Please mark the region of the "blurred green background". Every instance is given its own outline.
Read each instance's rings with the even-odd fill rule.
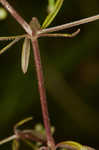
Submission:
[[[72,140],[77,141],[85,145],[89,145],[98,149],[99,147],[99,82],[99,21],[94,22],[80,26],[81,31],[79,35],[74,38],[70,39],[60,38],[43,38],[39,40],[40,49],[42,60],[43,67],[44,71],[45,81],[49,111],[52,125],[54,125],[56,130],[55,135],[56,142],[64,140]],[[15,123],[29,116],[33,116],[33,120],[32,127],[37,123],[42,122],[42,118],[40,104],[39,95],[37,86],[37,82],[33,54],[31,48],[31,56],[29,68],[27,74],[25,75],[22,73],[20,64],[21,60],[21,50],[23,39],[6,52],[0,56],[0,139],[1,139],[13,134],[13,127]],[[76,20],[94,15],[99,13],[99,0],[80,0],[65,0],[63,6],[51,26],[59,25]],[[39,19],[41,25],[47,14],[47,0],[20,0],[8,0],[12,5],[21,15],[28,23],[34,15]],[[8,16],[4,21],[0,21],[0,36],[6,36],[22,34],[25,32],[16,21],[12,17],[9,13]],[[6,144],[2,146],[1,145],[0,149],[11,149],[10,144]],[[64,31],[70,33],[77,29],[77,27]],[[0,42],[0,48],[4,47],[8,42]]]

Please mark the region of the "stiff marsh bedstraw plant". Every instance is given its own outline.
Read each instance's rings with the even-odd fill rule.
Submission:
[[[1,54],[7,50],[17,42],[22,39],[24,38],[24,41],[22,49],[21,65],[22,69],[23,72],[26,73],[28,68],[30,53],[30,43],[31,41],[34,55],[34,59],[36,68],[38,84],[39,91],[40,95],[40,99],[44,124],[45,130],[46,135],[42,133],[42,129],[38,131],[34,129],[24,130],[20,130],[19,127],[21,125],[32,119],[31,117],[24,120],[15,125],[14,130],[14,135],[5,139],[0,142],[0,145],[9,141],[13,140],[13,142],[12,146],[13,150],[18,150],[19,146],[19,141],[22,140],[25,142],[34,149],[41,149],[50,150],[48,149],[54,150],[58,148],[62,149],[71,150],[93,150],[93,148],[86,146],[84,146],[76,142],[72,141],[64,141],[57,144],[56,145],[52,134],[49,116],[48,111],[46,96],[46,91],[44,85],[44,80],[42,67],[39,49],[38,40],[40,38],[45,36],[46,37],[67,37],[71,38],[77,35],[80,31],[80,29],[71,34],[61,33],[52,33],[54,32],[69,28],[83,24],[94,21],[99,19],[99,15],[97,15],[87,18],[65,24],[50,28],[47,28],[51,23],[52,22],[59,11],[63,3],[63,0],[59,0],[53,1],[55,0],[49,0],[49,6],[53,6],[54,7],[50,10],[48,15],[42,25],[41,25],[36,17],[33,17],[29,24],[25,21],[11,5],[5,0],[0,0],[0,2],[5,8],[15,19],[21,26],[25,31],[26,33],[22,35],[5,37],[0,37],[0,41],[7,40],[12,40],[12,42],[2,49],[1,48],[0,54]],[[35,146],[33,142],[37,142]],[[38,142],[40,142],[39,146]]]

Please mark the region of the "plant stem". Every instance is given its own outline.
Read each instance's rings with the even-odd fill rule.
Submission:
[[[9,11],[7,12],[11,12],[9,13],[16,19],[14,20],[18,20],[17,21],[23,28],[28,34],[32,36],[33,34],[31,29],[29,25],[18,13],[19,12],[14,11],[16,10],[14,9],[13,8],[6,0],[0,0],[0,3]]]
[[[46,92],[44,87],[44,83],[43,74],[41,62],[39,48],[37,39],[33,40],[33,37],[32,40],[32,44],[34,52],[34,57],[36,68],[38,81],[38,85],[40,94],[41,105],[43,118],[44,124],[45,125],[47,140],[49,148],[50,146],[53,149],[55,149],[54,139],[53,138],[51,132],[50,122],[48,112],[47,103],[46,96]],[[15,19],[31,37],[35,36],[28,23],[17,13],[9,3],[5,0],[0,0],[0,4],[1,2],[2,4],[10,13]]]
[[[55,149],[54,139],[53,138],[51,132],[50,122],[49,117],[48,110],[47,106],[46,93],[44,85],[44,81],[42,67],[40,56],[40,54],[38,42],[37,40],[32,40],[32,44],[34,52],[34,57],[36,68],[37,76],[38,80],[38,84],[40,95],[41,104],[43,117],[44,125],[45,125],[47,140],[49,148],[50,147],[53,149]]]
[[[39,90],[40,94],[40,98],[42,111],[43,119],[46,131],[47,140],[48,144],[47,142],[48,146],[52,149],[50,150],[55,150],[55,145],[53,137],[52,138],[50,123],[48,111],[46,96],[46,92],[44,86],[44,81],[42,67],[40,56],[40,53],[37,39],[34,38],[36,38],[35,34],[30,27],[30,25],[20,16],[6,0],[0,0],[0,2],[10,13],[15,19],[23,28],[28,34],[29,35],[30,35],[32,42],[32,44],[34,52],[34,57],[36,68],[38,83]],[[61,30],[66,29],[83,24],[94,21],[99,19],[99,15],[97,15],[95,16],[83,19],[69,23],[62,25],[46,29],[40,30],[37,34],[39,35],[43,33],[47,33]],[[12,139],[16,137],[14,136],[13,135],[10,139],[9,137],[7,141]],[[7,142],[5,141],[7,140],[3,141],[3,142]]]
[[[80,19],[80,20],[68,23],[54,27],[49,28],[40,30],[39,32],[38,30],[38,34],[48,33],[62,30],[66,29],[77,26],[83,24],[91,22],[98,20],[99,20],[99,14],[97,15],[83,19]]]

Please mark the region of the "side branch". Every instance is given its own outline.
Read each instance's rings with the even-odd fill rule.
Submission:
[[[0,3],[9,11],[7,12],[11,12],[10,13],[15,19],[24,29],[31,37],[32,35],[32,31],[29,25],[18,13],[19,12],[16,12],[10,4],[5,0],[0,0]]]
[[[58,31],[66,29],[77,26],[83,24],[91,22],[98,20],[99,20],[99,14],[97,15],[83,19],[69,23],[68,23],[54,27],[49,28],[45,29],[43,29],[40,31],[38,31],[38,34],[47,33]]]

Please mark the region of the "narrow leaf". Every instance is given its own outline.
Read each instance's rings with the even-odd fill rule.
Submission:
[[[96,150],[93,148],[88,146],[82,145],[80,143],[73,141],[65,141],[58,143],[56,146],[56,148],[65,148],[67,150]]]
[[[18,41],[21,39],[19,38],[17,38],[14,40],[9,44],[2,49],[0,50],[0,54],[4,53],[6,50],[7,50]]]
[[[15,139],[14,141],[13,139],[12,146],[12,150],[19,150],[19,145],[20,147],[19,141]]]
[[[32,117],[27,117],[29,118],[26,118],[23,120],[17,123],[14,128],[15,129],[24,124],[25,123],[26,123],[31,120],[32,120]]]
[[[59,143],[56,145],[56,149],[57,148],[61,147],[59,148],[65,148],[69,150],[82,150],[83,147],[80,143],[72,141],[64,141]]]
[[[30,39],[26,38],[25,39],[23,44],[22,53],[21,60],[21,64],[22,70],[24,74],[27,72],[29,62],[30,52]]]
[[[57,14],[59,11],[62,5],[64,0],[57,0],[55,4],[55,6],[52,12],[50,13],[49,14],[46,18],[44,22],[45,23],[43,23],[41,28],[43,29],[49,26],[54,19]]]
[[[23,35],[19,35],[13,36],[1,37],[0,36],[0,41],[6,40],[5,41],[9,40],[13,40],[17,38],[23,38],[27,35],[25,34]]]
[[[66,144],[70,145],[72,147],[78,149],[76,150],[81,150],[82,146],[80,143],[72,141],[67,141]]]
[[[62,33],[54,33],[50,34],[50,33],[41,34],[42,37],[62,37],[67,38],[65,37],[70,38],[75,37],[78,33],[79,35],[80,29],[78,29],[78,30],[70,34]]]
[[[12,40],[16,39],[16,37],[12,37],[8,36],[10,37],[0,37],[0,41],[5,41]]]

